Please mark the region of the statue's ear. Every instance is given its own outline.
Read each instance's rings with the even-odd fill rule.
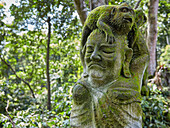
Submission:
[[[80,48],[80,57],[83,68],[83,72],[85,73],[86,72],[85,61],[84,59],[86,50],[86,45],[82,46]]]
[[[123,66],[123,72],[124,76],[129,78],[130,76],[131,78],[131,74],[129,69],[129,65],[132,58],[133,52],[134,51],[130,48],[127,48],[125,52],[125,54]]]
[[[135,16],[135,21],[137,25],[137,27],[139,27],[143,25],[147,20],[146,16],[145,15],[142,10],[138,9],[136,11],[135,9],[136,18]]]

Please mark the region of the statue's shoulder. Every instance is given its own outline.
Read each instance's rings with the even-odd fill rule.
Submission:
[[[140,89],[138,84],[138,80],[136,78],[136,81],[133,77],[132,79],[133,76],[129,78],[128,78],[121,76],[115,81],[117,82],[115,82],[111,85],[110,86],[108,89],[108,90],[112,91],[121,89],[119,90],[126,90],[124,91],[128,90],[132,90],[140,92]]]
[[[90,97],[90,92],[88,87],[87,82],[84,78],[80,78],[76,83],[72,89],[73,97],[75,104],[80,105],[88,101]]]
[[[125,104],[135,102],[139,102],[141,101],[141,97],[139,87],[138,87],[136,82],[129,78],[123,78],[122,76],[122,79],[116,80],[118,81],[113,84],[108,88],[107,93],[108,97],[112,100],[113,103],[120,104]]]

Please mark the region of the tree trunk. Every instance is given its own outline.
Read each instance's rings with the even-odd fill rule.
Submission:
[[[153,75],[155,70],[156,70],[156,50],[157,34],[157,18],[158,6],[159,0],[150,0],[149,10],[148,17],[148,23],[147,38],[147,42],[149,49],[150,55],[149,70],[149,74],[152,75]]]
[[[82,25],[84,25],[84,23],[87,17],[87,8],[85,3],[84,0],[74,0],[75,5],[75,9],[76,8],[81,21]]]
[[[47,81],[48,95],[47,108],[50,112],[51,108],[51,94],[50,85],[50,81],[49,66],[49,58],[50,44],[51,31],[51,27],[50,18],[49,16],[47,20],[48,26],[48,35],[47,48],[46,63],[46,69]]]
[[[97,7],[103,5],[108,4],[108,0],[89,0],[90,8],[90,10],[92,10]]]
[[[84,23],[87,17],[87,8],[85,2],[85,0],[74,0],[75,6],[81,21],[82,25],[84,25]],[[105,4],[108,4],[108,0],[89,0],[90,11],[91,10],[92,10],[97,7]]]
[[[9,63],[6,62],[5,59],[3,59],[0,55],[0,59],[1,59],[3,63],[7,65],[10,70],[11,68],[11,71],[15,74],[16,78],[20,80],[28,86],[30,90],[33,97],[34,98],[36,98],[34,94],[34,93],[33,89],[32,89],[30,84],[26,81],[18,76],[16,72]]]

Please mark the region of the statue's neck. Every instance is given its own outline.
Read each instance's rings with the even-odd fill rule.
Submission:
[[[88,82],[92,89],[93,88],[97,88],[103,90],[101,89],[107,88],[112,85],[117,81],[118,77],[115,78],[110,81],[100,80],[95,79],[88,77]]]

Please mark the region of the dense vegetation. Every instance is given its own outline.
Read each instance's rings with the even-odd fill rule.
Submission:
[[[69,127],[69,118],[71,107],[71,89],[76,81],[81,77],[82,68],[79,57],[79,47],[81,35],[81,26],[75,11],[73,0],[51,0],[47,1],[31,0],[20,0],[20,4],[16,5],[12,4],[10,8],[10,12],[14,19],[11,25],[5,22],[6,15],[5,10],[5,3],[0,2],[0,82],[0,127],[7,128],[14,126],[19,128],[30,127],[34,128],[35,127],[53,127],[60,128]],[[153,88],[159,86],[154,83],[149,83],[148,86],[150,91],[148,96],[143,96],[142,105],[144,114],[143,117],[143,126],[157,128],[155,127],[167,128],[170,124],[170,112],[168,112],[170,96],[168,90],[168,86],[162,76],[162,90]],[[162,66],[162,67],[170,69],[168,57],[170,53],[170,47],[167,42],[168,34],[167,27],[168,29],[168,20],[169,6],[167,0],[160,1],[159,16],[159,30],[157,47],[158,53],[157,57],[158,67]],[[50,65],[49,69],[51,88],[51,108],[50,112],[47,108],[47,84],[46,66],[47,44],[48,37],[47,36],[47,20],[49,16],[51,19],[51,24],[52,28],[50,42],[50,57],[49,61]],[[144,5],[147,13],[147,7],[148,1],[142,1],[141,5]],[[165,74],[164,70],[161,74]]]

